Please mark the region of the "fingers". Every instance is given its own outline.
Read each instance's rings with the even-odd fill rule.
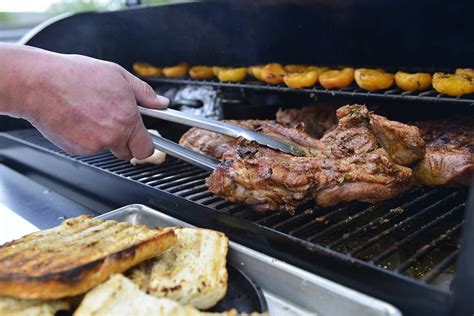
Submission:
[[[133,157],[141,160],[149,157],[154,153],[154,149],[151,137],[148,133],[143,124],[141,118],[133,130],[128,142],[128,147]]]
[[[143,81],[129,73],[125,71],[124,75],[127,80],[130,84],[133,90],[134,95],[137,102],[139,105],[150,108],[161,109],[166,108],[169,104],[169,100],[165,97],[157,95],[156,94],[152,87]]]
[[[123,143],[118,146],[112,149],[111,150],[112,154],[118,158],[124,160],[128,161],[129,160],[133,157],[127,145],[127,143]]]

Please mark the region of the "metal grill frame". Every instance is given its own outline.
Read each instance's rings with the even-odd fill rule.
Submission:
[[[160,84],[189,85],[200,85],[211,86],[219,88],[242,89],[264,92],[276,92],[300,94],[315,95],[324,95],[344,97],[358,97],[370,99],[375,99],[409,101],[439,103],[457,105],[474,105],[474,94],[456,97],[452,97],[445,95],[439,93],[433,89],[422,91],[403,91],[395,87],[382,91],[366,91],[360,88],[354,83],[350,86],[342,89],[326,89],[319,85],[310,88],[294,89],[282,84],[278,85],[271,85],[260,81],[250,80],[239,82],[222,82],[215,80],[208,80],[185,78],[178,78],[180,79],[160,77],[140,77],[144,80],[153,85]]]
[[[8,134],[0,134],[0,146],[3,150],[0,160],[4,163],[38,178],[46,177],[50,180],[59,181],[62,185],[76,188],[78,192],[89,199],[93,197],[109,204],[113,207],[138,202],[154,207],[172,216],[199,226],[223,231],[233,240],[315,273],[326,277],[400,306],[403,311],[410,314],[429,313],[433,315],[443,315],[449,311],[452,294],[414,280],[410,278],[325,247],[297,238],[263,225],[265,221],[270,221],[278,215],[270,215],[253,222],[238,216],[249,211],[243,206],[232,204],[228,213],[218,212],[210,207],[222,208],[227,202],[222,202],[218,198],[212,199],[205,205],[190,201],[189,197],[200,198],[212,196],[210,192],[202,192],[194,186],[198,178],[207,175],[207,171],[202,171],[200,175],[190,175],[189,179],[181,179],[183,185],[171,193],[137,181],[146,170],[155,168],[148,165],[137,171],[116,160],[104,161],[109,152],[90,157],[72,157],[58,149],[40,136],[35,140],[40,146]],[[196,168],[183,162],[175,161],[163,167],[165,177],[159,180],[152,178],[146,179],[155,185],[158,180],[165,186],[168,180],[173,177],[172,168],[181,165],[185,168]],[[117,168],[130,178],[119,175],[103,168],[107,166]],[[447,266],[453,258],[446,258],[449,262],[440,263]],[[99,161],[98,166],[90,165],[95,161]],[[413,302],[413,297],[424,298]],[[290,220],[298,220],[300,214]],[[87,206],[87,201],[80,202]]]

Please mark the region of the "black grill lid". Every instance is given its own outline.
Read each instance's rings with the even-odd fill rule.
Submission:
[[[131,70],[132,62],[143,60],[163,65],[173,64],[184,61],[194,64],[227,65],[246,65],[272,62],[364,66],[416,67],[426,69],[452,70],[457,67],[473,67],[474,43],[471,29],[469,25],[474,9],[474,2],[458,0],[449,1],[411,0],[388,1],[368,0],[357,1],[339,0],[335,1],[306,1],[300,4],[284,4],[291,1],[249,1],[215,2],[209,1],[140,8],[111,12],[78,14],[58,21],[42,29],[35,35],[30,35],[27,44],[59,52],[83,54],[116,62]]]

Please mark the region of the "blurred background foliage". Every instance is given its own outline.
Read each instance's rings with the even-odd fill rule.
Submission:
[[[0,21],[3,22],[9,22],[13,20],[14,18],[14,17],[11,13],[5,12],[0,12]]]
[[[115,10],[125,7],[127,0],[50,0],[51,3],[44,12],[36,12],[38,15],[51,17],[60,14],[68,12],[75,12]],[[12,23],[17,20],[21,20],[20,16],[26,13],[34,13],[27,10],[27,9],[23,12],[2,12],[1,0],[0,1],[0,22],[8,22]],[[143,5],[155,5],[164,4],[178,1],[168,0],[142,0],[139,2]],[[16,1],[30,2],[34,2],[35,0],[18,0]],[[132,3],[135,1],[128,1]]]
[[[40,23],[54,16],[68,12],[104,11],[111,10],[117,10],[126,7],[126,3],[132,4],[136,4],[137,0],[0,0],[0,42],[4,41],[13,42],[17,40],[30,29]],[[145,5],[157,5],[175,2],[180,2],[183,0],[139,0],[140,4]],[[44,10],[32,10],[31,7],[37,6],[40,1],[44,6]],[[12,2],[16,10],[5,10],[11,7]]]
[[[49,11],[54,14],[59,14],[67,12],[80,12],[100,10],[100,11],[107,10],[116,10],[125,7],[125,0],[77,0],[73,1],[69,0],[63,0],[56,2],[50,6]],[[168,3],[173,1],[167,0],[140,0],[141,4],[146,5],[155,5]]]

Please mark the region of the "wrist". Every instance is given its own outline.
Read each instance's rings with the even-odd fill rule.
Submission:
[[[14,117],[23,118],[29,120],[33,118],[38,111],[36,102],[34,102],[38,93],[41,88],[41,66],[44,62],[45,57],[48,53],[42,50],[30,47],[19,45],[2,44],[0,47],[0,60],[2,60],[2,66],[0,70],[0,76],[3,80],[0,80],[0,112]]]

